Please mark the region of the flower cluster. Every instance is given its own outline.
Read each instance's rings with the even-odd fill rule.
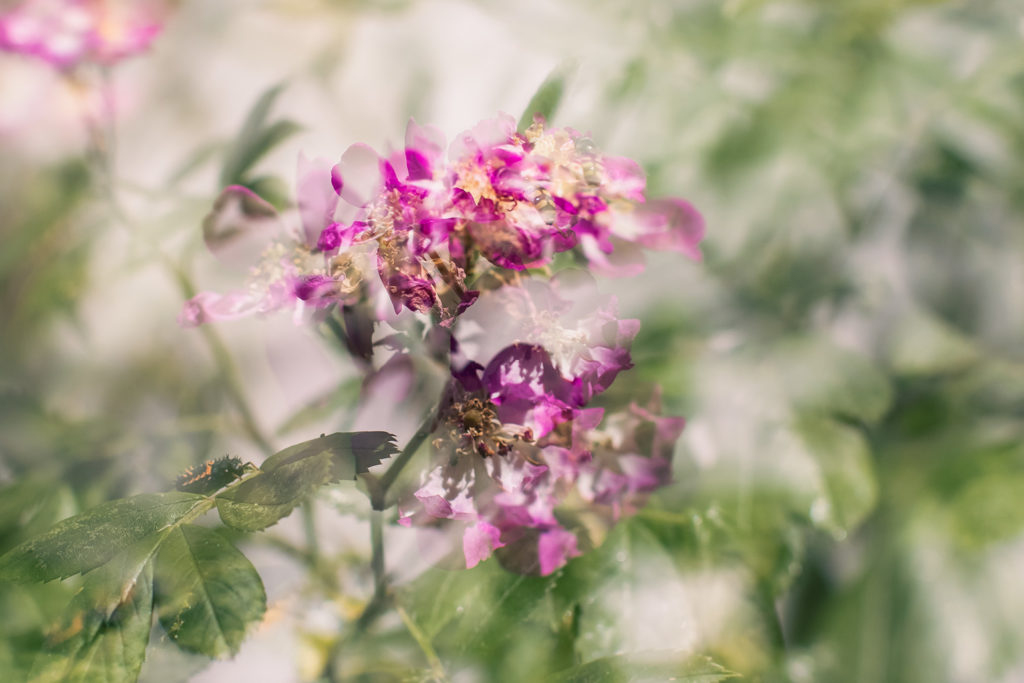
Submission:
[[[154,9],[141,2],[122,0],[27,0],[13,9],[0,14],[0,49],[34,56],[62,69],[71,68],[83,62],[110,64],[145,50],[161,30],[161,25]]]
[[[459,136],[445,151],[444,137],[437,130],[410,122],[403,149],[382,157],[366,145],[352,145],[332,168],[309,166],[299,174],[298,203],[302,226],[265,253],[248,290],[223,296],[204,292],[188,304],[181,321],[191,324],[283,308],[323,308],[336,303],[349,306],[359,300],[390,301],[396,315],[403,310],[432,314],[445,326],[475,302],[480,273],[490,267],[514,272],[548,265],[556,254],[572,249],[596,271],[632,275],[643,267],[641,248],[672,250],[697,259],[704,226],[699,213],[681,199],[646,200],[644,173],[634,161],[600,154],[589,139],[572,129],[546,129],[540,120],[521,134],[510,116],[500,115]],[[238,199],[244,188],[229,188],[226,192]],[[336,196],[324,196],[329,187]]]
[[[403,149],[383,156],[363,144],[350,146],[337,164],[300,158],[296,211],[283,215],[246,187],[227,187],[203,225],[207,244],[223,258],[255,261],[248,288],[224,295],[205,292],[188,301],[179,319],[185,326],[282,309],[325,316],[341,311],[332,328],[368,373],[365,388],[387,373],[412,373],[415,366],[406,343],[416,337],[430,346],[429,357],[449,360],[450,374],[435,414],[431,442],[436,461],[426,471],[417,490],[400,504],[400,524],[446,527],[460,532],[465,565],[470,568],[493,553],[514,570],[548,575],[598,539],[573,519],[575,511],[613,523],[670,480],[672,452],[684,420],[658,415],[658,401],[607,415],[592,402],[632,365],[630,348],[640,321],[619,318],[615,301],[599,295],[591,273],[633,274],[643,267],[642,248],[674,251],[696,259],[704,229],[702,217],[683,199],[646,199],[644,174],[634,161],[600,154],[586,137],[570,129],[547,129],[539,118],[524,133],[505,115],[480,123],[447,146],[439,131],[410,122]],[[400,330],[399,315],[428,313],[432,328],[420,317],[402,333],[374,337],[379,322]],[[377,350],[394,353],[383,365],[374,362]],[[266,245],[266,231],[287,234]],[[553,263],[557,254],[570,251],[575,258]]]
[[[480,311],[500,311],[511,323],[505,329],[487,328],[486,340],[511,336],[518,340],[493,353],[473,341],[455,345],[453,380],[441,408],[433,446],[440,459],[402,510],[400,522],[406,525],[456,524],[461,531],[465,565],[471,568],[500,548],[504,564],[520,571],[548,575],[580,552],[579,535],[583,528],[564,519],[575,507],[606,517],[609,524],[643,503],[648,493],[669,482],[672,450],[683,427],[683,419],[657,416],[657,405],[631,408],[605,418],[603,409],[588,406],[592,398],[607,389],[618,373],[632,367],[628,348],[639,327],[638,320],[618,320],[613,305],[581,318],[571,316],[571,304],[552,288],[534,283],[528,288],[507,288],[494,293],[478,307]],[[484,328],[470,324],[469,338]],[[468,358],[481,353],[487,364]]]

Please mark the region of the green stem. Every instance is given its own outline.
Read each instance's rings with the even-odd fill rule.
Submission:
[[[431,668],[435,680],[442,683],[448,680],[442,663],[431,643],[429,638],[410,617],[404,608],[400,606],[396,606],[396,610],[410,634],[417,643],[424,654]]]
[[[107,110],[100,121],[87,120],[86,125],[90,135],[91,149],[90,154],[95,160],[94,173],[102,186],[102,190],[115,221],[127,230],[132,237],[138,239],[139,233],[134,222],[121,205],[116,186],[116,170],[114,154],[116,147],[116,122],[114,116],[112,75],[109,69],[101,69],[100,79],[104,88],[105,106]],[[243,429],[252,442],[268,455],[276,451],[259,429],[242,390],[237,370],[224,343],[214,329],[209,325],[200,327],[203,337],[213,356],[222,379],[241,418]],[[145,243],[173,277],[184,297],[189,300],[197,293],[186,273],[156,246]]]
[[[275,449],[259,428],[243,392],[239,373],[226,346],[214,327],[202,324],[199,329],[214,359],[215,364],[241,419],[243,429],[251,441],[255,444],[267,455],[274,453]],[[184,297],[189,300],[197,294],[190,280],[183,270],[160,252],[159,255],[165,266],[175,279]]]
[[[387,492],[394,483],[401,472],[418,450],[421,445],[432,432],[435,420],[436,411],[432,410],[424,420],[401,452],[395,459],[389,468],[381,477],[378,483],[379,488],[377,500],[372,501],[376,510],[383,509]]]
[[[372,548],[371,567],[374,579],[374,591],[375,595],[381,592],[385,589],[386,578],[385,573],[385,563],[383,541],[383,530],[382,511],[375,509],[371,511],[370,522],[371,544]]]
[[[301,511],[305,541],[308,555],[307,562],[314,568],[318,567],[320,560],[319,545],[316,530],[315,509],[311,500],[305,500],[301,506]]]

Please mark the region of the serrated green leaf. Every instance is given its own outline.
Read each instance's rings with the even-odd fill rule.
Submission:
[[[720,681],[739,677],[736,673],[726,670],[707,657],[699,656],[683,658],[672,661],[678,655],[650,652],[648,658],[617,656],[604,657],[556,674],[550,679],[552,683],[659,683],[665,681],[677,681],[681,683],[716,683]]]
[[[249,627],[262,618],[266,608],[266,596],[260,577],[248,559],[217,531],[192,525],[185,525],[172,530],[161,548],[156,560],[155,574],[158,618],[169,635],[181,647],[213,657],[223,657],[236,653]]]
[[[273,524],[291,512],[305,496],[327,483],[347,479],[351,480],[385,458],[397,453],[393,435],[386,432],[335,433],[291,446],[273,455],[264,462],[258,474],[217,496],[217,505],[222,521],[233,528],[249,531],[261,530]]]
[[[47,581],[88,571],[107,562],[119,552],[151,534],[176,523],[195,508],[204,498],[200,495],[177,492],[156,494],[144,494],[103,504],[84,513],[62,521],[45,534],[21,544],[0,558],[0,579],[16,581]]]
[[[73,599],[64,622],[48,636],[48,649],[37,658],[30,680],[41,682],[105,683],[130,682],[136,680],[143,661],[152,623],[153,589],[153,569],[151,558],[169,531],[148,535],[125,549],[95,571],[86,575],[81,592]]]
[[[223,522],[230,527],[247,531],[257,531],[272,525],[292,511],[305,496],[332,480],[332,465],[330,453],[320,452],[285,463],[281,463],[269,471],[263,471],[251,477],[240,484],[216,496],[218,511]]]
[[[357,474],[365,473],[373,466],[398,452],[393,434],[381,431],[368,431],[366,432],[340,432],[327,435],[291,446],[269,457],[261,466],[261,470],[267,472],[308,457],[326,453],[332,458],[332,476],[338,479],[354,479]]]
[[[561,65],[550,73],[535,93],[524,110],[517,127],[520,132],[525,131],[533,122],[535,115],[539,115],[549,122],[557,110],[563,96],[569,69]]]

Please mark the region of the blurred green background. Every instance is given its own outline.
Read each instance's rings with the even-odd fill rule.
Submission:
[[[96,73],[71,84],[23,58],[0,54],[0,518],[0,552],[66,516],[110,498],[163,489],[189,464],[227,452],[259,460],[259,438],[279,447],[353,421],[351,367],[312,333],[281,319],[224,324],[211,336],[177,327],[175,318],[189,290],[237,287],[240,275],[223,271],[203,249],[199,224],[219,191],[218,170],[252,102],[271,85],[284,83],[273,116],[302,126],[255,164],[251,182],[287,202],[298,152],[335,160],[349,143],[399,144],[409,115],[453,135],[500,110],[518,116],[539,84],[555,68],[572,74],[554,123],[586,131],[608,153],[634,157],[646,168],[652,196],[685,196],[704,213],[709,227],[701,265],[654,253],[643,277],[608,284],[626,314],[644,320],[634,351],[635,370],[619,377],[607,401],[644,400],[658,382],[667,411],[689,419],[675,459],[676,482],[593,552],[550,579],[514,577],[492,562],[458,575],[433,570],[402,583],[408,630],[397,620],[333,670],[357,680],[430,680],[441,671],[455,681],[585,680],[663,680],[665,659],[697,672],[708,660],[751,681],[980,682],[1024,680],[1024,189],[1024,9],[1016,0],[926,1],[609,0],[196,2],[179,2],[154,50],[114,71],[118,120],[106,140],[112,163],[98,163],[82,121]],[[236,660],[207,666],[154,639],[143,680],[308,680],[318,676],[347,609],[284,552],[297,523],[244,546],[267,581],[273,615]],[[28,656],[75,586],[0,587],[0,671]],[[327,494],[320,504],[339,522],[321,521],[359,589],[365,550],[358,502]],[[416,552],[395,532],[392,559],[416,565]],[[407,435],[416,415],[378,426]]]

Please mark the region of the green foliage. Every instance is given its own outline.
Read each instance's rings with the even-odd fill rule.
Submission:
[[[153,581],[152,556],[169,532],[163,531],[144,538],[123,550],[85,578],[82,589],[72,600],[61,628],[49,635],[46,645],[37,658],[30,677],[32,681],[126,682],[135,681],[142,664],[151,626],[153,603]]]
[[[173,530],[161,547],[155,563],[156,596],[159,603],[158,616],[166,632],[182,647],[213,657],[222,657],[236,653],[249,626],[262,618],[267,603],[261,579],[252,564],[217,531],[192,525],[184,525]]]
[[[126,499],[113,501],[61,522],[42,536],[27,541],[0,557],[0,579],[24,582],[47,581],[89,571],[108,562],[116,554],[135,543],[175,524],[199,508],[203,500],[200,495],[178,492],[157,494],[143,494]]]
[[[84,573],[81,590],[73,597],[59,625],[42,641],[27,643],[29,653],[0,649],[0,663],[37,681],[135,681],[143,662],[154,612],[171,639],[181,648],[215,658],[236,654],[250,626],[261,619],[266,609],[266,595],[259,575],[251,563],[218,531],[189,523],[216,505],[225,523],[242,530],[263,529],[289,513],[305,496],[326,483],[352,479],[396,452],[393,435],[383,432],[334,433],[286,448],[267,459],[262,467],[241,482],[228,483],[244,471],[237,459],[228,459],[231,477],[220,482],[229,486],[216,497],[184,492],[144,494],[109,502],[63,521],[41,535],[27,540],[0,557],[0,580],[32,583]],[[18,511],[40,492],[40,485],[28,479],[7,489],[10,495],[0,505],[0,532],[25,516]],[[0,600],[5,596],[0,582]]]
[[[301,443],[283,450],[268,458],[257,473],[240,484],[217,496],[217,508],[223,522],[229,526],[244,531],[254,531],[266,528],[288,514],[311,492],[327,483],[347,479],[351,480],[396,452],[392,436],[384,432],[362,432],[358,433],[336,433]]]
[[[550,123],[561,102],[572,67],[560,66],[550,73],[534,94],[524,110],[518,123],[518,130],[523,133],[533,122],[535,116],[539,116]]]
[[[695,657],[682,662],[670,661],[675,658],[670,653],[648,653],[648,659],[655,659],[653,663],[642,658],[632,658],[621,656],[613,656],[597,659],[556,674],[549,680],[553,683],[652,683],[666,681],[679,681],[683,683],[714,683],[739,677],[733,672],[729,672],[708,658],[702,657]],[[670,659],[669,663],[657,662],[659,654],[665,659]]]
[[[265,154],[289,137],[300,131],[303,127],[293,121],[283,120],[269,122],[269,115],[274,103],[285,88],[285,84],[278,84],[264,92],[255,102],[234,142],[227,151],[219,176],[219,187],[231,185],[249,185],[248,172]]]

